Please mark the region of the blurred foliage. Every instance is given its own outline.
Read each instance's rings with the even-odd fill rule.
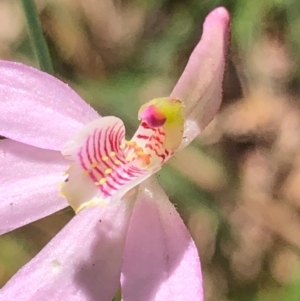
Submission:
[[[299,54],[300,46],[300,2],[296,0],[255,0],[251,1],[229,0],[147,0],[114,0],[44,0],[37,3],[45,36],[49,45],[56,75],[72,85],[77,92],[103,115],[115,115],[123,118],[130,136],[134,131],[138,123],[136,118],[137,110],[142,103],[154,97],[168,95],[185,65],[188,57],[199,38],[204,17],[210,10],[219,5],[227,6],[232,16],[232,31],[231,48],[224,83],[224,100],[219,114],[203,134],[187,149],[174,157],[171,161],[157,176],[187,224],[199,250],[203,266],[206,301],[237,301],[300,300],[299,280],[300,266],[300,134],[299,88],[300,70]],[[59,213],[0,237],[0,285],[4,284],[15,271],[37,253],[72,217],[71,210],[67,209]],[[23,13],[18,0],[0,0],[0,56],[4,59],[20,61],[37,66],[25,26]]]

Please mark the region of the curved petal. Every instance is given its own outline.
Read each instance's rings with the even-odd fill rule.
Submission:
[[[59,301],[63,300],[82,301],[111,301],[120,284],[120,274],[123,250],[132,206],[126,202],[118,201],[114,205],[101,207],[97,206],[84,209],[70,221],[64,229],[58,234],[51,241],[37,256],[21,269],[0,291],[0,301],[14,300],[23,301]]]
[[[6,139],[0,141],[0,163],[1,167],[0,180],[0,234],[2,234],[46,216],[51,214],[69,205],[63,198],[58,196],[58,184],[62,179],[62,173],[65,169],[67,163],[59,152],[40,149],[10,140]]]
[[[185,139],[181,145],[184,146],[191,142],[208,124],[214,117],[220,105],[222,98],[222,86],[228,40],[229,14],[225,8],[219,7],[212,11],[206,18],[203,28],[202,38],[191,55],[184,71],[173,90],[170,97],[184,101],[187,120],[185,127]]]
[[[62,153],[72,160],[72,165],[66,172],[68,177],[62,186],[62,193],[76,212],[87,206],[98,204],[108,203],[122,199],[127,192],[153,174],[160,166],[150,167],[144,163],[144,158],[147,156],[141,147],[137,146],[137,143],[132,141],[125,141],[125,128],[122,120],[116,117],[111,116],[107,116],[96,120],[86,126],[69,140],[62,149]]]
[[[178,213],[158,184],[149,180],[140,189],[137,201],[132,215],[125,246],[121,280],[122,290],[122,297],[124,301],[154,301],[160,301],[171,300],[175,301],[190,300],[203,301],[201,268],[198,253],[195,245],[190,235]]]
[[[83,125],[99,117],[99,115],[76,94],[70,87],[51,75],[20,63],[5,61],[0,61],[0,135],[31,145],[52,150],[60,150],[65,140],[67,139]]]

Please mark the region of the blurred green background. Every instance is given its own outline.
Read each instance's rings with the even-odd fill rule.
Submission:
[[[203,264],[205,301],[225,301],[300,300],[300,91],[299,87],[300,71],[300,0],[122,0],[46,0],[36,2],[44,33],[48,43],[56,75],[69,84],[89,103],[103,115],[116,115],[124,120],[130,135],[138,125],[136,117],[139,106],[154,97],[168,95],[182,71],[193,48],[199,39],[205,15],[216,6],[223,5],[230,11],[232,18],[230,50],[224,82],[224,99],[219,114],[199,138],[180,154],[176,155],[158,175],[160,182],[176,205],[197,244]],[[0,237],[0,287],[4,284],[15,272],[41,249],[74,215],[70,208]],[[0,0],[0,59],[21,61],[33,66],[37,65],[19,0]]]

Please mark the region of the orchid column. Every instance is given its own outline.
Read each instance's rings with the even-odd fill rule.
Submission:
[[[97,300],[110,301],[121,285],[122,301],[175,300],[203,300],[201,268],[198,253],[193,241],[178,213],[152,175],[176,152],[189,144],[202,131],[215,115],[221,102],[223,77],[227,44],[229,17],[227,11],[220,7],[211,12],[205,20],[202,37],[192,54],[183,73],[170,96],[150,101],[141,108],[139,117],[142,123],[131,141],[124,140],[124,126],[121,120],[111,116],[102,118],[66,85],[50,75],[18,63],[0,61],[0,77],[1,81],[0,96],[0,134],[8,139],[0,141],[1,178],[0,197],[0,232],[4,233],[50,214],[71,204],[78,213],[60,233],[34,258],[15,275],[0,292],[0,301],[21,300]],[[61,197],[57,188],[58,182],[62,182]]]

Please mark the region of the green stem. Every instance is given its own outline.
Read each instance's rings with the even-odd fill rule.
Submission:
[[[41,70],[51,74],[55,73],[54,72],[53,67],[49,51],[46,41],[44,37],[40,21],[37,10],[35,5],[34,0],[21,0],[21,1],[27,22],[29,31],[30,38],[34,49],[39,66]]]

